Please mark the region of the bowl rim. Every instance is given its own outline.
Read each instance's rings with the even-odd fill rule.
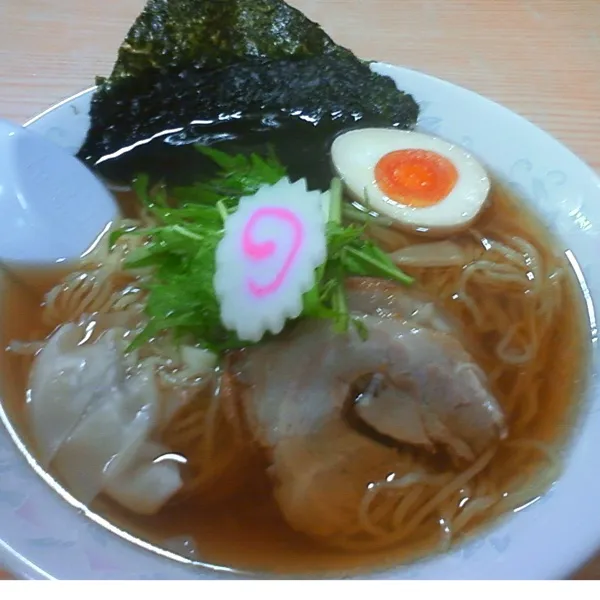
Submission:
[[[550,144],[576,161],[580,167],[586,169],[591,180],[595,181],[600,192],[600,178],[588,163],[578,157],[561,142],[517,113],[471,90],[416,70],[381,62],[373,63],[379,73],[400,77],[413,77],[440,88],[468,94],[480,103],[484,103],[505,114],[518,119],[520,125],[535,129],[539,135],[545,136],[545,142]],[[576,546],[572,539],[569,543],[569,552],[563,551],[561,563],[536,570],[542,577],[552,579],[563,578],[571,574],[585,563],[600,547],[600,519],[596,527],[590,527]],[[17,552],[0,537],[0,563],[4,564],[14,575],[26,578],[54,578],[51,573],[45,572],[42,567],[33,563]],[[418,566],[431,563],[433,567],[425,569],[430,577],[435,564],[444,556],[430,555],[424,559],[408,565],[400,565],[364,575],[357,575],[357,578],[405,578],[407,569],[414,565]],[[24,128],[41,123],[45,118],[62,107],[91,94],[97,86],[91,86],[51,106],[26,122]],[[505,519],[504,517],[472,536],[475,540],[488,535]],[[591,396],[594,391],[589,381],[585,393]],[[136,552],[148,552],[143,546],[136,544]],[[588,415],[581,409],[579,419],[586,420]],[[595,342],[592,351],[596,358],[599,352]],[[568,460],[560,477],[569,469],[570,465]],[[461,545],[452,549],[451,554],[460,549]],[[213,571],[213,577],[218,577],[218,571]],[[169,553],[160,559],[166,561]],[[186,565],[186,569],[199,568]],[[47,493],[53,493],[51,489],[47,487]],[[577,445],[577,441],[573,440],[572,444]],[[80,514],[76,519],[83,519]],[[23,453],[16,448],[16,452]],[[511,514],[508,519],[513,520]]]

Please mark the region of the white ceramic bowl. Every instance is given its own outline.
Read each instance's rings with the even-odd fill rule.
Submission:
[[[597,474],[597,458],[600,454],[600,391],[597,380],[600,368],[596,345],[594,306],[600,299],[600,178],[577,157],[551,137],[512,112],[463,88],[410,70],[379,64],[374,69],[395,79],[399,87],[413,94],[421,106],[420,128],[465,146],[526,199],[559,237],[584,285],[594,343],[592,373],[582,414],[573,437],[566,470],[551,491],[533,505],[513,515],[449,553],[372,576],[394,578],[476,579],[497,578],[561,578],[567,576],[600,548],[600,478]],[[127,536],[90,519],[83,507],[65,493],[51,488],[51,479],[35,466],[35,462],[9,433],[10,425],[3,415],[7,429],[0,426],[0,562],[17,575],[30,578],[147,578],[166,579],[231,577],[227,570],[218,572],[188,564],[173,556],[162,556],[127,540]],[[87,90],[42,114],[27,125],[74,152],[79,148],[89,125],[88,112],[91,91]]]

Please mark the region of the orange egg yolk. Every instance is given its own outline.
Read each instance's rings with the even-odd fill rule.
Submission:
[[[383,156],[378,162],[375,168],[375,181],[383,193],[393,200],[411,207],[426,207],[434,205],[446,198],[456,184],[458,177],[458,171],[450,160],[436,152],[418,149],[406,149],[391,152]]]

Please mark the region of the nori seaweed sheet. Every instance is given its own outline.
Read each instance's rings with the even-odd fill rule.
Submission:
[[[411,96],[398,91],[392,79],[372,73],[368,64],[356,58],[351,52],[334,44],[320,27],[280,0],[150,0],[119,51],[119,58],[110,78],[102,82],[92,98],[90,130],[78,156],[110,180],[128,182],[141,170],[174,184],[187,184],[212,167],[206,157],[194,151],[192,144],[216,145],[225,151],[264,152],[269,144],[288,169],[291,178],[308,177],[310,187],[325,188],[332,175],[326,156],[334,135],[355,126],[395,126],[410,129],[416,122],[419,108]]]
[[[98,169],[108,178],[119,181],[126,180],[134,173],[141,170],[177,183],[188,183],[196,177],[198,170],[209,168],[207,158],[188,147],[193,143],[217,146],[229,152],[248,151],[266,152],[268,146],[272,146],[292,178],[307,177],[311,187],[327,187],[332,176],[327,158],[331,140],[340,131],[361,125],[389,125],[412,126],[419,110],[412,99],[399,93],[392,81],[372,73],[367,65],[355,60],[322,57],[292,61],[284,60],[239,64],[212,71],[189,71],[183,75],[185,85],[179,85],[182,75],[178,73],[165,73],[159,78],[147,81],[142,87],[136,79],[121,82],[117,101],[111,93],[100,92],[94,105],[103,107],[101,111],[93,110],[92,128],[81,152],[89,162],[96,163],[108,148],[116,148],[118,157],[98,163]],[[125,153],[119,151],[164,131],[168,132]]]
[[[176,68],[181,70],[185,67],[199,69],[220,67],[245,60],[289,58],[301,58],[309,56],[323,56],[352,57],[352,52],[335,44],[323,30],[299,11],[280,0],[150,0],[130,30],[118,53],[118,58],[108,82],[114,82],[128,76],[148,76],[153,71]]]

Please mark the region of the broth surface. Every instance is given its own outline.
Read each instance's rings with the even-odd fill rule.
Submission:
[[[264,464],[256,464],[248,484],[231,499],[202,505],[196,500],[168,506],[156,516],[145,518],[134,516],[105,498],[99,498],[90,506],[93,510],[134,535],[162,547],[168,546],[172,538],[192,538],[197,549],[196,559],[204,563],[247,571],[289,574],[324,572],[348,572],[382,568],[421,556],[430,549],[414,538],[402,547],[368,552],[346,552],[325,548],[292,530],[283,520],[272,495]],[[526,436],[560,450],[571,427],[586,371],[590,343],[580,289],[566,260],[561,256],[558,260],[569,273],[562,281],[563,292],[562,317],[555,323],[541,364],[534,365],[543,375],[534,380],[535,389],[525,391],[535,400],[535,417],[522,432],[511,420],[508,412],[509,441]],[[3,349],[13,340],[38,340],[51,333],[41,324],[41,306],[44,293],[64,276],[64,269],[32,271],[17,273],[28,282],[27,288],[6,277],[2,303],[0,329]],[[546,261],[557,252],[553,242],[537,220],[507,192],[497,185],[493,188],[491,206],[476,226],[481,235],[501,230],[534,242]],[[417,288],[427,292],[460,321],[467,334],[469,351],[489,375],[494,368],[491,338],[477,334],[461,313],[461,299],[456,297],[456,290],[447,290],[440,273],[420,269],[411,271],[417,278]],[[25,405],[28,371],[33,359],[6,352],[0,355],[4,406],[29,447],[35,449],[28,432]],[[516,474],[510,446],[504,443],[482,477],[490,478],[490,485],[501,486],[517,477],[523,480],[520,487],[547,470],[547,457],[532,452],[529,460],[520,463]],[[499,402],[504,407],[510,406],[513,399],[506,391],[513,384],[500,380],[492,386]],[[466,530],[467,535],[491,519],[474,519]],[[520,370],[516,367],[509,377],[518,377]],[[474,300],[485,304],[486,298],[482,295]],[[533,499],[524,494],[523,505]]]

